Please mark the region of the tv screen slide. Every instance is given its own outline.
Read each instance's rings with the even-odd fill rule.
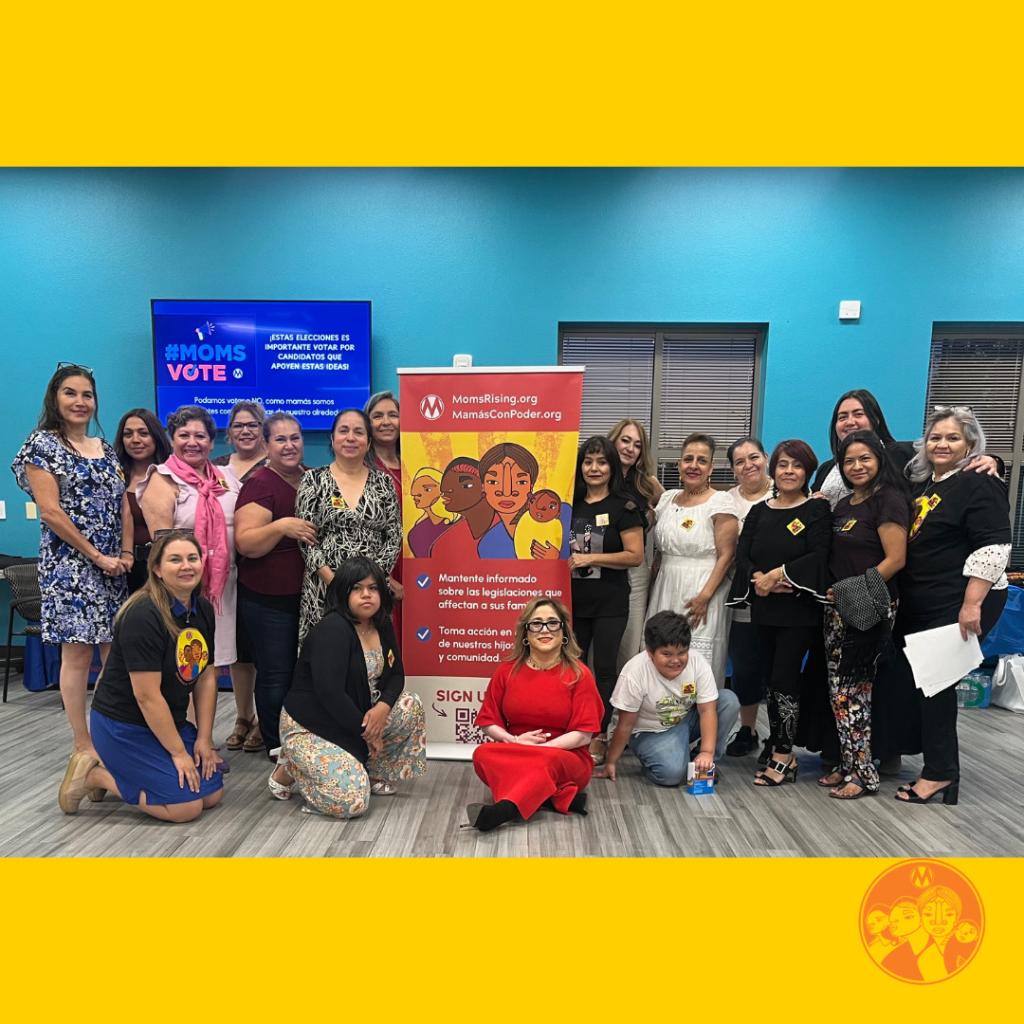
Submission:
[[[151,301],[154,348],[157,414],[163,423],[179,405],[198,405],[209,411],[218,427],[226,427],[232,406],[239,400],[257,401],[269,413],[284,411],[294,415],[305,430],[329,430],[334,416],[343,409],[363,406],[370,392],[371,305],[369,301],[185,300],[155,299]]]

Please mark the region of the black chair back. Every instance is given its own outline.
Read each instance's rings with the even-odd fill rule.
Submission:
[[[38,565],[34,563],[19,565],[13,565],[6,568],[4,575],[10,586],[13,606],[23,619],[39,622],[41,615],[41,596],[38,577]]]

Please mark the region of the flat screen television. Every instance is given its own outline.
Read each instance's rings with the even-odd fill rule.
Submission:
[[[350,407],[362,408],[370,392],[371,303],[367,301],[204,300],[152,299],[151,304],[157,415],[163,423],[179,405],[198,405],[209,411],[218,427],[226,427],[232,406],[239,400],[258,401],[268,413],[283,411],[294,415],[304,430],[328,430],[336,413]]]

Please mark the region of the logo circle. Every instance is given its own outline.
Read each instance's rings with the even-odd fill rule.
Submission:
[[[984,932],[984,910],[979,893],[967,877],[952,865],[934,859],[913,859],[899,862],[883,871],[868,888],[861,904],[858,925],[863,944],[870,958],[890,977],[913,984],[932,984],[956,975],[971,962],[980,946]]]
[[[444,404],[442,400],[439,396],[432,394],[428,394],[422,398],[419,404],[419,410],[421,415],[428,420],[435,420],[441,417],[444,411]]]
[[[237,379],[241,379],[243,375],[243,372],[241,368],[235,368],[233,371],[233,376]]]

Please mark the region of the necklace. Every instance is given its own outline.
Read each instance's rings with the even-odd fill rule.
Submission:
[[[531,655],[527,657],[527,662],[528,666],[537,671],[545,671],[555,666],[561,660],[560,656],[549,664],[540,664]]]
[[[701,496],[707,493],[711,488],[709,481],[701,488],[694,490],[690,490],[684,484],[683,491],[683,498],[689,498]]]

